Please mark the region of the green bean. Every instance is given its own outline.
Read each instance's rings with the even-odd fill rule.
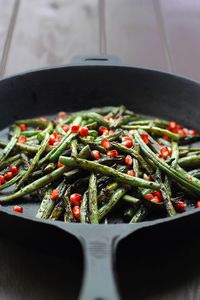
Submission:
[[[41,188],[52,182],[53,182],[59,178],[67,169],[65,166],[62,167],[55,170],[51,173],[44,176],[31,183],[24,187],[20,190],[13,194],[7,195],[0,197],[0,202],[1,204],[5,203],[9,203],[13,201],[12,200],[19,198],[36,191]]]
[[[127,147],[119,143],[113,142],[111,143],[112,147],[113,147],[118,150],[131,155],[138,160],[143,168],[150,174],[154,173],[153,172],[152,168],[151,168],[139,153],[139,151],[137,151],[131,148],[127,148]]]
[[[83,224],[88,223],[88,191],[86,191],[83,196],[82,203],[81,201],[80,214],[80,222]]]
[[[72,167],[78,167],[78,166],[84,169],[88,170],[105,175],[114,177],[115,178],[121,182],[134,186],[149,187],[147,188],[155,189],[159,189],[160,185],[154,182],[149,182],[145,180],[138,178],[133,177],[122,173],[109,167],[101,165],[95,162],[82,159],[76,157],[74,158],[70,158],[61,156],[59,160],[61,163],[67,166]]]
[[[149,210],[145,205],[141,204],[139,208],[130,221],[131,224],[137,223],[143,221],[146,216],[148,215],[149,211]]]
[[[118,202],[122,196],[126,193],[127,189],[125,188],[120,188],[116,190],[112,195],[110,199],[104,206],[99,209],[98,216],[99,221],[109,213]]]
[[[190,155],[192,156],[187,156],[179,159],[178,162],[179,165],[184,168],[193,167],[199,167],[200,165],[200,156],[194,155]]]
[[[58,220],[60,218],[64,211],[64,204],[62,198],[54,207],[49,217],[50,220]]]
[[[71,144],[71,146],[72,154],[70,155],[75,156],[78,154],[78,143],[77,139],[73,139],[75,140],[72,140],[70,144]]]
[[[133,130],[142,129],[146,131],[150,131],[152,133],[159,135],[165,135],[174,140],[174,141],[178,141],[180,138],[180,136],[179,135],[172,132],[168,130],[157,127],[145,126],[139,125],[131,126],[127,125],[123,125],[122,128],[124,129]]]
[[[98,224],[98,213],[97,196],[97,178],[95,174],[93,173],[92,173],[89,180],[89,187],[88,192],[89,204],[90,222],[94,224]]]
[[[19,127],[17,126],[15,126],[14,129],[14,134],[3,150],[0,154],[0,162],[4,162],[2,161],[5,160],[13,149],[17,141],[18,136],[19,136],[21,131]]]
[[[125,194],[122,198],[122,200],[128,203],[133,205],[137,205],[137,204],[141,203],[141,200],[137,198],[130,195]]]
[[[179,160],[179,150],[178,143],[173,141],[171,145],[172,149],[172,153],[171,158],[173,160],[171,166],[172,164],[172,167],[176,168],[177,165]]]
[[[23,176],[19,182],[18,183],[15,189],[17,191],[27,179],[31,173],[32,173],[36,166],[38,162],[40,157],[44,151],[48,143],[49,139],[49,134],[47,133],[43,141],[42,141],[40,149],[38,151],[32,160],[27,171]]]
[[[156,166],[165,172],[173,179],[179,183],[183,186],[189,189],[192,189],[195,193],[200,194],[200,184],[197,180],[197,179],[193,177],[179,172],[175,169],[167,164],[162,160],[157,157],[143,141],[140,135],[136,130],[134,133],[137,140],[141,147],[143,152],[153,161]]]

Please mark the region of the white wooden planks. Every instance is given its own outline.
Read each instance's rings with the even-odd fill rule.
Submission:
[[[74,56],[79,54],[98,53],[99,48],[98,23],[98,18],[97,1],[91,0],[59,0],[55,1],[49,0],[21,0],[20,9],[11,46],[6,72],[8,74],[19,72],[30,69],[51,65],[68,63]]]

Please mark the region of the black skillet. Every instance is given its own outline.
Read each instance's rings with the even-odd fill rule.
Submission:
[[[51,68],[29,72],[1,80],[0,85],[0,127],[4,128],[17,119],[46,115],[50,115],[62,110],[73,111],[99,106],[123,104],[138,113],[151,116],[161,117],[179,122],[186,126],[200,130],[199,118],[200,98],[200,85],[193,81],[173,75],[157,71],[131,67],[122,65],[117,58],[108,56],[104,57],[94,57],[76,58],[69,66]],[[58,221],[54,222],[39,220],[34,217],[38,206],[34,204],[25,204],[24,209],[24,214],[19,216],[13,213],[10,207],[1,207],[0,214],[0,224],[1,230],[10,236],[11,230],[23,232],[24,241],[29,238],[27,232],[34,229],[35,235],[30,238],[37,239],[37,228],[40,233],[44,230],[52,231],[52,226],[56,226],[66,232],[66,237],[69,241],[69,247],[73,247],[73,236],[80,241],[85,256],[84,278],[79,300],[113,300],[121,299],[115,282],[115,274],[113,268],[116,248],[120,240],[137,231],[147,231],[158,226],[175,230],[197,222],[200,213],[199,209],[190,211],[173,218],[168,218],[145,222],[133,225],[125,224],[94,225],[68,224]]]

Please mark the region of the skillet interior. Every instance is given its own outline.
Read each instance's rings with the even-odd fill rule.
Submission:
[[[0,81],[0,96],[1,94],[0,109],[1,113],[0,126],[2,128],[10,124],[16,119],[41,115],[52,114],[59,110],[74,111],[84,109],[96,106],[125,104],[129,108],[141,114],[152,115],[169,119],[173,119],[187,126],[200,130],[198,111],[199,107],[200,88],[198,84],[189,80],[171,75],[153,71],[134,68],[115,66],[75,66],[71,67],[67,67],[51,69],[30,73],[24,74],[4,80]],[[119,256],[123,254],[119,248]],[[120,265],[118,267],[120,271]]]

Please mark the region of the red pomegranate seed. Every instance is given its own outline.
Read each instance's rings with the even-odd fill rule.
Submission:
[[[132,137],[134,134],[134,130],[129,130],[129,133]]]
[[[118,155],[118,151],[116,150],[110,150],[112,151],[108,151],[107,154],[108,156],[113,157],[117,157]]]
[[[148,200],[152,200],[154,196],[151,194],[149,193],[145,195],[145,198]]]
[[[57,146],[60,142],[61,141],[57,140],[53,143],[53,146]]]
[[[150,200],[153,202],[158,203],[162,202],[160,198],[156,196],[155,196]]]
[[[145,172],[143,175],[143,177],[144,179],[150,181],[152,180],[152,177],[151,176],[146,174]]]
[[[4,184],[5,183],[5,179],[4,176],[0,176],[0,185]]]
[[[111,117],[107,116],[102,117],[106,120],[110,120],[110,118]]]
[[[25,136],[21,136],[18,138],[18,142],[22,143],[26,143],[27,142],[27,138]]]
[[[69,125],[68,124],[64,124],[62,127],[63,131],[65,131],[67,133],[69,129]]]
[[[169,154],[170,157],[172,153],[172,148],[171,147],[167,147]]]
[[[127,173],[129,176],[133,176],[134,178],[135,174],[134,170],[128,170]]]
[[[47,119],[43,117],[40,117],[37,119],[45,122],[47,121]]]
[[[101,144],[104,148],[109,149],[111,147],[110,142],[109,140],[105,139],[103,140],[102,140]]]
[[[130,148],[134,145],[133,144],[132,140],[124,140],[122,143],[125,147]]]
[[[114,130],[110,130],[109,129],[108,134],[110,134],[114,133]]]
[[[51,134],[56,138],[58,137],[58,133],[55,131]]]
[[[189,130],[188,133],[190,135],[197,135],[199,133],[195,130]]]
[[[79,220],[80,218],[80,207],[78,206],[74,206],[72,209],[73,217],[74,215],[75,219]]]
[[[52,190],[52,191],[50,196],[51,200],[55,201],[58,197],[59,195],[59,191],[56,189]]]
[[[7,172],[4,176],[4,178],[8,181],[13,178],[13,176],[12,172]]]
[[[192,180],[192,176],[190,176],[189,175],[188,180]]]
[[[167,135],[163,135],[162,138],[165,140],[170,141],[170,139]]]
[[[51,134],[49,138],[49,142],[48,143],[49,145],[53,145],[56,141],[56,139],[54,135],[55,134]]]
[[[98,150],[94,150],[90,152],[92,153],[91,154],[94,159],[97,160],[101,158],[101,155],[99,151]]]
[[[188,135],[188,129],[187,128],[183,128],[181,132],[181,135],[186,136]]]
[[[172,121],[171,120],[168,124],[168,129],[172,130],[176,128],[177,126],[176,122]]]
[[[200,206],[200,201],[197,201],[195,205],[198,209]]]
[[[60,168],[64,166],[62,163],[58,162],[57,165],[58,168]]]
[[[158,197],[161,201],[163,199],[162,194],[160,191],[154,191],[153,194],[154,197]]]
[[[13,207],[13,210],[14,212],[23,213],[23,207],[16,205]]]
[[[129,155],[128,154],[125,158],[125,164],[129,166],[131,166],[133,162],[133,160],[131,156]]]
[[[147,134],[140,134],[140,135],[146,145],[147,144],[149,143],[149,138]]]
[[[10,166],[9,171],[10,169],[10,171],[14,176],[17,175],[19,170],[18,169],[16,166]]]
[[[63,120],[63,118],[59,117],[59,119],[58,117],[56,121],[59,123],[61,123]]]
[[[163,143],[160,141],[158,141],[158,144],[161,146],[163,146]]]
[[[66,112],[62,111],[58,113],[58,116],[60,117],[64,117],[68,114]]]
[[[76,133],[79,132],[80,126],[78,125],[72,125],[71,127],[71,131],[72,133]]]
[[[19,127],[21,130],[22,131],[26,131],[27,130],[27,126],[24,124],[20,124]]]
[[[167,147],[162,147],[160,150],[161,157],[166,160],[167,159],[169,155],[169,151]]]
[[[80,206],[82,199],[82,195],[77,193],[73,193],[75,194],[71,194],[70,199],[71,204],[75,206]]]
[[[103,126],[100,126],[99,129],[99,133],[104,134],[106,132],[107,135],[108,131],[107,127]]]
[[[176,202],[175,205],[174,203],[176,210],[182,212],[180,211],[184,211],[187,206],[186,203],[182,202],[184,201],[178,201],[180,202]]]
[[[88,135],[88,131],[89,131],[87,127],[81,127],[79,131],[79,134],[82,136],[87,136]]]

